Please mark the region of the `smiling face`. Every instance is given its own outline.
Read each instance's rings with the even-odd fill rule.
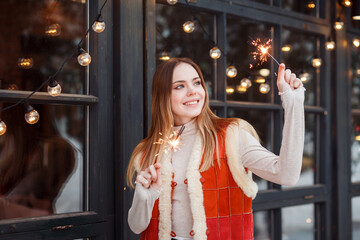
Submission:
[[[174,120],[175,126],[179,126],[188,122],[199,115],[204,105],[205,91],[201,83],[201,80],[197,71],[189,64],[181,62],[174,69],[172,79],[171,102],[171,108]]]

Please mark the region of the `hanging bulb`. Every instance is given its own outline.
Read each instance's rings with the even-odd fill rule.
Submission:
[[[263,77],[257,77],[254,81],[257,83],[265,83],[266,81],[267,80]]]
[[[234,88],[231,87],[227,87],[226,89],[226,93],[230,95],[230,94],[234,93],[235,89],[234,91]]]
[[[195,29],[195,23],[192,21],[188,21],[184,23],[183,26],[183,30],[187,33],[192,33]]]
[[[342,0],[342,5],[346,7],[350,7],[352,5],[352,1],[350,0]]]
[[[243,78],[240,82],[240,86],[246,88],[250,88],[252,85],[251,81],[247,78]]]
[[[309,73],[308,73],[303,70],[302,70],[300,74],[299,75],[300,80],[303,82],[307,82],[309,79]]]
[[[170,57],[166,51],[164,51],[160,53],[159,60],[165,61],[170,60]]]
[[[217,59],[221,57],[221,52],[219,48],[217,47],[213,47],[210,51],[210,57],[214,59]]]
[[[240,85],[237,86],[237,90],[239,93],[243,93],[247,92],[247,88],[245,87],[243,87]]]
[[[106,26],[102,16],[103,15],[99,14],[96,20],[92,26],[92,28],[96,33],[100,33],[104,31]]]
[[[61,33],[61,26],[58,24],[52,24],[48,26],[47,26],[45,30],[45,33],[46,35],[54,37],[55,36],[59,36]]]
[[[260,83],[259,89],[260,93],[265,94],[267,94],[270,90],[270,85],[267,83],[262,83],[261,85]]]
[[[322,59],[316,56],[312,59],[312,66],[316,68],[320,68],[322,64]]]
[[[328,50],[332,50],[335,49],[335,43],[332,39],[328,38],[330,39],[326,42],[326,47]]]
[[[55,80],[53,78],[50,82],[48,87],[47,90],[49,94],[50,95],[54,97],[57,96],[59,96],[61,92],[61,88],[60,84]]]
[[[39,113],[31,106],[27,104],[29,103],[25,103],[26,112],[25,117],[26,122],[30,124],[34,124],[37,123],[40,117]]]
[[[78,62],[81,66],[88,66],[91,62],[91,58],[90,54],[86,52],[83,48],[79,47],[79,54],[77,58]]]
[[[310,9],[314,9],[316,6],[315,2],[313,0],[309,0],[306,4],[306,7]]]
[[[353,40],[353,44],[355,47],[359,47],[360,45],[360,40],[356,38],[354,39]]]
[[[178,1],[179,0],[167,0],[167,3],[171,5],[175,5]]]
[[[24,58],[19,58],[18,61],[18,63],[17,63],[20,68],[25,69],[29,69],[33,67],[34,62],[32,58],[30,57],[22,57]]]
[[[339,30],[343,29],[344,23],[344,21],[343,23],[339,17],[338,17],[335,22],[334,25],[335,30]]]
[[[237,69],[232,65],[230,66],[226,69],[226,74],[229,78],[233,78],[236,77],[237,73]]]
[[[264,77],[268,77],[270,74],[270,70],[266,68],[261,69],[259,70],[259,74]]]
[[[287,44],[288,45],[285,45],[280,49],[284,52],[289,52],[291,49],[291,45]]]
[[[0,135],[2,135],[6,133],[7,127],[5,123],[6,122],[4,122],[0,120]]]

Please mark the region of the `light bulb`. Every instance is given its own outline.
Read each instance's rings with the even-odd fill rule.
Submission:
[[[355,47],[359,47],[360,45],[360,40],[356,38],[354,39],[353,40],[353,44]]]
[[[309,79],[309,73],[305,72],[302,71],[299,75],[300,80],[303,82],[307,82]]]
[[[34,124],[38,122],[40,117],[39,113],[31,106],[27,104],[24,106],[26,107],[26,111],[25,118],[26,122],[30,124]]]
[[[237,69],[233,66],[232,65],[230,66],[226,69],[226,74],[229,78],[233,78],[236,77],[237,73]]]
[[[48,26],[47,26],[45,30],[45,34],[49,36],[59,36],[61,33],[61,26],[58,24],[52,24]]]
[[[316,57],[312,59],[312,66],[316,68],[317,68],[321,67],[322,63],[322,59]]]
[[[34,62],[32,58],[30,57],[22,57],[24,58],[19,58],[18,61],[18,66],[21,68],[25,69],[29,69],[33,67]]]
[[[335,49],[335,42],[333,41],[330,41],[326,42],[326,47],[328,50],[332,50]]]
[[[237,88],[237,90],[239,93],[243,93],[247,92],[247,88],[246,87],[242,87],[240,84]]]
[[[7,127],[5,123],[6,122],[0,121],[0,135],[2,135],[6,133]]]
[[[289,52],[291,49],[291,45],[285,45],[280,49],[284,52]]]
[[[195,23],[192,21],[188,21],[184,23],[183,26],[183,30],[187,33],[192,33],[195,29]]]
[[[213,47],[210,51],[210,57],[214,59],[217,59],[221,57],[221,52],[219,48],[217,47]]]
[[[350,7],[352,5],[352,1],[350,0],[342,0],[342,2],[343,6],[348,7]]]
[[[229,87],[226,88],[226,93],[229,94],[235,93],[233,92],[235,91],[234,88],[230,87]]]
[[[85,51],[84,49],[80,48],[79,49],[79,54],[77,58],[78,62],[81,66],[88,66],[91,62],[91,58],[90,54]]]
[[[170,59],[170,57],[166,51],[162,52],[160,54],[159,60],[166,61]]]
[[[270,85],[267,83],[262,83],[261,85],[260,83],[259,89],[260,93],[265,94],[267,94],[270,90]]]
[[[243,78],[240,82],[240,86],[246,88],[248,88],[252,86],[252,85],[251,81],[247,78]]]
[[[267,80],[263,77],[259,77],[254,80],[256,83],[265,83],[266,81]]]
[[[93,25],[92,24],[92,28],[95,32],[100,33],[104,31],[106,26],[102,16],[101,13],[97,18]]]
[[[61,87],[59,83],[55,80],[51,80],[49,85],[47,89],[47,90],[49,94],[50,95],[54,97],[57,96],[59,96],[61,92]]]
[[[179,1],[177,0],[167,0],[168,4],[173,5],[174,5]]]
[[[261,69],[259,70],[259,74],[264,77],[268,77],[270,74],[270,70],[266,68]]]
[[[334,24],[334,26],[335,30],[339,30],[343,29],[344,23],[345,22],[342,22],[340,18],[337,18]]]
[[[356,141],[360,141],[360,135],[356,135],[355,138]]]
[[[306,7],[310,9],[314,9],[316,6],[315,2],[311,0],[307,2],[309,3],[306,4]]]

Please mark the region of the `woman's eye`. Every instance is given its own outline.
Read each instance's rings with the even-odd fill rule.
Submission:
[[[193,84],[197,85],[201,85],[201,82],[199,81],[197,81]]]
[[[179,89],[183,88],[183,85],[179,85],[175,87],[175,89]]]

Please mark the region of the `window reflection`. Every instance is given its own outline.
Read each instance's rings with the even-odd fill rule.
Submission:
[[[40,113],[40,119],[38,123],[33,125],[27,124],[24,120],[24,108],[19,106],[2,113],[2,118],[7,124],[7,132],[0,137],[0,219],[6,219],[26,217],[42,216],[57,213],[82,211],[82,182],[83,176],[82,165],[82,155],[84,130],[83,129],[83,107],[68,106],[32,105]],[[3,102],[2,107],[9,106]]]
[[[360,182],[360,116],[353,116],[352,119],[352,127],[351,148],[351,180],[353,183],[358,182]]]
[[[254,235],[256,240],[270,240],[271,238],[270,228],[271,222],[270,211],[257,211],[255,212],[254,213]]]
[[[360,239],[360,197],[356,197],[352,198],[352,238],[353,240]]]
[[[317,37],[315,36],[287,29],[284,29],[282,35],[282,41],[283,45],[281,46],[283,62],[286,64],[286,68],[290,69],[300,77],[307,76],[302,79],[305,89],[306,87],[305,101],[305,105],[316,105],[316,82],[318,81],[317,72],[321,69],[313,67],[312,60],[316,57],[318,57],[316,44],[317,42]]]
[[[210,58],[209,51],[213,47],[209,38],[213,39],[213,22],[214,16],[203,12],[195,12],[191,13],[189,9],[180,7],[176,5],[172,6],[168,5],[156,4],[156,48],[157,64],[161,64],[161,61],[165,60],[169,57],[188,57],[198,64],[201,69],[204,76],[206,85],[207,85],[210,98],[213,98],[214,80],[214,60]],[[195,29],[193,32],[189,33],[184,32],[183,25],[186,21],[193,21],[195,25]],[[207,33],[207,34],[202,31],[199,21],[194,20],[193,15],[197,17]]]
[[[228,109],[227,117],[235,117],[243,119],[247,121],[254,127],[258,134],[260,138],[262,146],[266,147],[268,150],[272,150],[271,141],[271,128],[272,116],[271,112],[258,111],[254,110],[242,110],[231,108]],[[253,174],[254,181],[258,184],[259,190],[263,190],[267,189],[267,181]]]
[[[65,59],[73,53],[77,51],[77,44],[85,33],[86,29],[86,8],[85,1],[81,0],[66,1],[52,0],[53,1],[43,0],[34,1],[26,0],[14,0],[12,1],[0,1],[0,44],[2,47],[0,53],[0,89],[21,90],[35,90],[46,80],[58,70]],[[78,64],[74,56],[67,64],[56,80],[63,86],[63,92],[70,93],[83,93],[86,69]],[[41,91],[47,91],[47,85]]]
[[[256,51],[255,47],[250,44],[252,40],[259,38],[262,39],[271,39],[272,27],[259,23],[230,16],[227,16],[227,56],[228,66],[232,65],[236,67],[238,73],[236,77],[232,78],[227,77],[227,100],[242,101],[265,102],[271,102],[271,91],[267,92],[260,89],[261,84],[267,83],[270,89],[272,85],[271,83],[272,79],[270,70],[271,68],[271,60],[259,65],[256,63],[251,55],[252,52]],[[244,87],[243,81],[250,81],[251,86],[248,84]],[[249,67],[251,63],[253,67]]]
[[[304,240],[302,239],[310,240],[314,239],[315,225],[315,218],[314,205],[309,203],[308,205],[304,205],[289,207],[282,208],[282,239],[287,240]]]
[[[281,4],[284,9],[301,13],[313,16],[316,16],[316,10],[319,9],[319,1],[315,0],[282,0]]]

